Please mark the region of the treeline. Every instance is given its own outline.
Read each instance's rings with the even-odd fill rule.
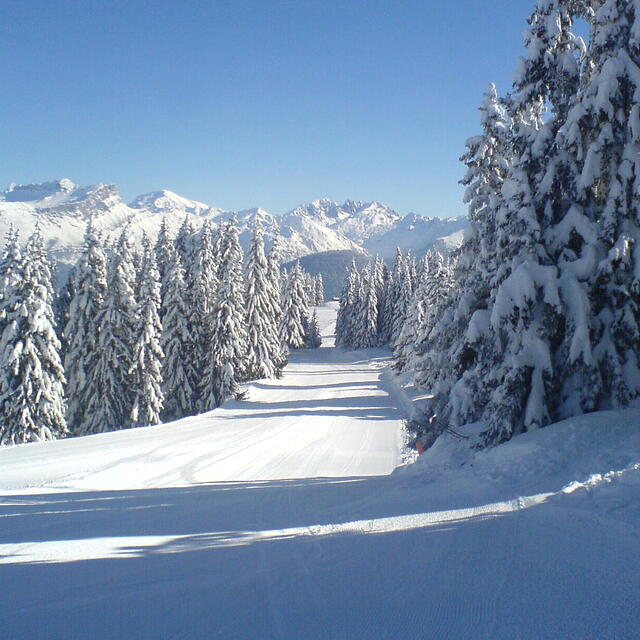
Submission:
[[[416,310],[418,330],[403,330],[410,339],[404,347],[395,342],[398,368],[413,372],[416,385],[428,391],[430,398],[419,426],[428,444],[444,429],[482,420],[485,425],[482,442],[491,445],[570,416],[601,409],[624,407],[640,394],[640,16],[638,4],[629,0],[540,0],[529,19],[524,38],[526,52],[518,66],[512,92],[501,98],[492,84],[480,107],[482,133],[469,139],[462,161],[468,166],[464,179],[471,226],[456,257],[450,285],[444,286],[422,311]],[[575,20],[584,20],[590,29],[587,45],[574,31]],[[357,331],[368,335],[372,328],[368,314],[359,315]]]
[[[54,293],[50,266],[39,229],[22,249],[16,231],[10,231],[0,263],[0,444],[13,444],[155,424],[213,409],[228,399],[241,396],[239,384],[250,380],[279,376],[288,359],[288,348],[319,347],[320,335],[315,314],[310,316],[310,306],[323,302],[322,279],[305,274],[298,265],[288,274],[281,271],[277,238],[267,257],[260,227],[256,225],[245,261],[234,220],[213,229],[208,221],[197,234],[186,219],[176,238],[172,238],[164,221],[155,246],[145,237],[140,252],[132,243],[126,228],[112,247],[105,244],[91,222],[87,227],[81,256],[60,296]]]
[[[369,263],[360,272],[353,261],[346,278],[340,301],[336,324],[336,345],[351,349],[360,349],[388,345],[393,347],[399,359],[405,361],[411,348],[413,338],[417,333],[426,309],[430,308],[437,293],[450,285],[452,264],[449,258],[434,251],[430,252],[418,262],[411,253],[403,254],[398,248],[391,271],[379,257]]]

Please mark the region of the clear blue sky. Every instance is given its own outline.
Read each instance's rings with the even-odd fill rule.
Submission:
[[[502,93],[509,88],[533,0],[335,0],[172,0],[81,0],[13,0],[4,4],[0,32],[0,76],[3,88],[0,103],[0,186],[68,177],[82,184],[101,182],[117,183],[125,199],[163,187],[229,210],[261,206],[278,213],[315,198],[379,200],[401,211],[444,216],[465,213],[458,181],[464,170],[458,160],[466,138],[478,132],[478,105],[486,85],[494,80]]]

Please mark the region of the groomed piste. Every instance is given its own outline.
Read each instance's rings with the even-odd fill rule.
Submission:
[[[590,414],[517,437],[505,445],[474,453],[463,438],[445,435],[415,464],[403,466],[403,417],[383,374],[387,352],[375,349],[349,353],[332,347],[335,305],[320,308],[323,348],[294,353],[282,379],[251,383],[246,401],[230,402],[210,413],[165,425],[0,449],[0,573],[4,587],[0,607],[2,636],[15,639],[188,638],[351,638],[631,638],[640,636],[640,502],[640,410]]]

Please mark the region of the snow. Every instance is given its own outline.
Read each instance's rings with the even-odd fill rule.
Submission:
[[[324,347],[294,353],[282,379],[249,384],[249,400],[229,403],[211,413],[164,425],[0,450],[0,564],[5,588],[0,606],[0,625],[6,638],[150,638],[350,638],[630,638],[640,636],[637,604],[640,600],[640,410],[592,414],[547,427],[490,450],[475,452],[469,446],[483,425],[471,425],[458,435],[444,435],[416,464],[401,467],[402,416],[394,405],[400,386],[391,384],[384,350],[346,352],[331,347],[335,304],[318,308]]]

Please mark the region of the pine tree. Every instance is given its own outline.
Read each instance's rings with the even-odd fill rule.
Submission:
[[[314,304],[317,306],[323,305],[325,300],[324,297],[324,288],[322,274],[317,274],[315,278],[315,299]]]
[[[579,101],[573,105],[558,135],[560,168],[577,166],[575,179],[562,181],[559,169],[546,180],[551,194],[561,193],[571,206],[567,214],[558,221],[553,231],[563,242],[558,251],[565,298],[571,298],[565,340],[560,350],[563,381],[561,417],[593,409],[625,406],[640,393],[640,370],[638,361],[640,346],[640,285],[637,248],[640,237],[637,227],[640,211],[637,195],[640,179],[637,159],[640,148],[640,84],[638,77],[640,62],[640,11],[636,3],[620,0],[605,0],[596,4]]]
[[[244,299],[243,256],[240,246],[236,222],[233,218],[225,228],[222,236],[219,275],[220,280],[213,311],[213,320],[212,350],[204,382],[207,393],[204,405],[211,410],[228,399],[239,395],[238,382],[244,379],[247,369],[247,340],[246,313]]]
[[[337,315],[335,333],[335,339],[336,345],[346,348],[352,348],[354,344],[355,327],[355,318],[359,300],[358,294],[360,287],[360,282],[358,270],[354,260],[353,259],[345,281],[339,303],[339,307]]]
[[[94,392],[92,386],[93,374],[97,365],[98,355],[100,326],[97,322],[107,289],[106,270],[106,260],[99,236],[90,219],[85,232],[82,254],[74,270],[75,281],[72,289],[74,293],[69,306],[69,316],[64,332],[68,346],[64,362],[67,379],[68,410],[67,415],[68,424],[74,433],[83,433],[88,419],[86,409]]]
[[[383,304],[379,311],[378,333],[379,337],[379,343],[382,345],[393,342],[393,336],[394,324],[396,316],[395,309],[396,302],[399,298],[404,266],[404,258],[399,248],[397,248],[395,257],[391,272],[389,275],[387,284],[385,288],[385,292]]]
[[[6,244],[0,262],[0,335],[1,335],[8,321],[9,306],[15,302],[12,297],[15,288],[19,281],[22,265],[22,255],[20,247],[18,231],[11,224],[6,236]]]
[[[298,262],[290,275],[285,293],[282,326],[282,333],[283,339],[288,346],[295,349],[302,348],[305,346],[304,338],[309,319],[309,307],[305,287],[304,275]]]
[[[354,334],[353,347],[357,349],[362,349],[376,346],[378,342],[378,307],[376,291],[377,284],[374,269],[374,265],[368,264],[364,269],[362,275],[361,294],[359,300],[359,304],[356,308],[356,314],[357,328]]]
[[[164,295],[169,271],[171,268],[175,250],[174,241],[169,231],[166,218],[163,218],[156,242],[155,247],[155,257],[161,289],[161,299]]]
[[[279,334],[275,324],[274,301],[278,299],[278,294],[273,285],[274,271],[267,265],[261,228],[257,222],[253,229],[252,238],[247,258],[246,275],[246,295],[247,358],[246,379],[258,379],[278,376],[282,366],[283,350]]]
[[[160,423],[160,417],[163,409],[164,399],[162,388],[162,361],[164,356],[160,344],[162,329],[159,312],[161,302],[159,276],[156,268],[154,252],[148,242],[143,255],[142,264],[144,271],[141,278],[136,340],[133,346],[133,362],[130,372],[133,395],[133,402],[131,412],[131,424],[139,426],[147,426]]]
[[[59,354],[60,343],[55,332],[52,305],[52,290],[51,275],[40,230],[36,228],[27,245],[19,267],[13,274],[6,273],[3,295],[4,326],[0,342],[0,407],[1,415],[0,444],[14,444],[53,439],[66,435],[64,387],[65,381]],[[17,255],[11,237],[4,257]]]
[[[282,307],[283,299],[282,276],[280,265],[281,261],[280,247],[281,241],[280,236],[276,235],[274,237],[267,261],[268,282],[272,293],[271,304],[271,313],[267,316],[271,323],[271,330],[278,339],[277,353],[274,357],[278,374],[286,365],[288,360],[288,348],[284,342],[280,339],[280,329],[282,321]]]
[[[394,268],[393,283],[393,314],[391,322],[390,345],[394,347],[401,333],[411,301],[413,293],[411,262],[411,256],[407,256],[407,258],[400,261],[397,271]]]
[[[162,300],[161,311],[163,329],[161,343],[162,350],[165,355],[163,363],[163,393],[165,400],[163,418],[167,421],[178,419],[196,413],[198,407],[197,403],[199,379],[194,364],[194,354],[196,350],[196,343],[190,321],[190,313],[183,270],[180,257],[175,248],[171,247],[168,253],[165,290]]]
[[[315,308],[308,324],[307,332],[305,336],[305,347],[315,349],[320,347],[322,343],[322,339],[318,323],[317,313]]]
[[[183,266],[191,264],[195,253],[194,238],[195,230],[188,216],[185,217],[178,231],[175,241],[175,246]]]
[[[191,325],[196,345],[196,349],[194,353],[194,363],[201,386],[199,393],[200,410],[206,410],[207,406],[205,401],[208,394],[205,378],[211,356],[213,345],[213,315],[218,287],[218,260],[214,253],[214,240],[212,228],[206,220],[200,233],[191,274],[192,280],[190,284],[190,307],[193,320]]]
[[[138,308],[134,293],[136,275],[135,273],[128,229],[124,229],[111,256],[108,268],[107,285],[104,301],[96,319],[96,324],[99,328],[98,357],[88,384],[93,391],[89,397],[85,409],[85,419],[82,426],[82,433],[99,433],[125,428],[131,425],[131,411],[134,402],[132,378],[131,372],[133,368],[133,351],[138,323]]]

